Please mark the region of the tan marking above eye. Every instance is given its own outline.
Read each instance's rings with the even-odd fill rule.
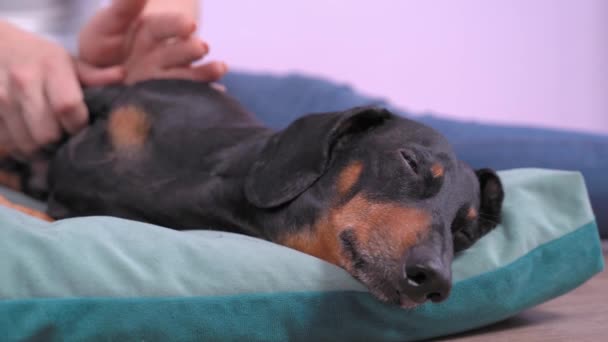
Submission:
[[[423,237],[430,230],[431,215],[427,212],[420,209],[404,207],[394,203],[386,203],[372,202],[360,194],[341,206],[332,208],[311,227],[300,227],[298,233],[291,233],[280,238],[278,242],[282,244],[348,269],[352,266],[350,261],[344,255],[339,237],[342,232],[347,229],[353,230],[359,244],[359,253],[368,256],[379,255],[397,260],[401,257],[403,253]]]
[[[477,218],[478,214],[477,210],[473,207],[470,207],[467,212],[466,218],[470,220],[473,220]]]
[[[363,162],[357,161],[350,164],[342,170],[338,177],[337,186],[338,192],[340,195],[344,195],[356,184],[360,177],[363,170]]]
[[[445,171],[444,167],[440,164],[438,163],[436,163],[432,165],[431,169],[431,173],[434,178],[438,178],[443,176]]]
[[[130,105],[116,109],[110,114],[107,128],[112,146],[117,150],[131,149],[140,147],[144,145],[148,137],[151,126],[148,115],[145,111],[135,106]]]

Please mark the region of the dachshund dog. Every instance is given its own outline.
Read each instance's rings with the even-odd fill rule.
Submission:
[[[86,89],[85,97],[91,116],[90,127],[62,143],[50,154],[48,172],[43,168],[48,184],[43,186],[30,165],[21,166],[20,187],[26,192],[42,195],[48,199],[48,214],[55,219],[93,215],[108,215],[151,223],[179,230],[216,228],[261,238],[301,251],[342,267],[362,283],[380,300],[410,308],[427,301],[439,302],[447,298],[451,289],[451,264],[454,254],[468,247],[498,224],[504,195],[501,183],[495,172],[489,169],[474,170],[457,158],[446,139],[433,129],[380,108],[358,107],[339,112],[320,113],[303,116],[281,131],[274,131],[264,126],[227,94],[207,84],[181,80],[150,80],[130,86],[115,86]]]

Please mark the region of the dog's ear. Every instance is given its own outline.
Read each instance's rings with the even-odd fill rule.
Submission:
[[[250,170],[245,183],[245,195],[249,202],[260,208],[271,208],[287,203],[295,198],[311,186],[320,178],[327,168],[330,161],[332,149],[340,140],[352,134],[359,133],[381,124],[392,115],[386,110],[369,107],[358,107],[344,112],[340,112],[308,115],[297,120],[285,129],[271,138]]]
[[[504,197],[504,193],[502,184],[498,176],[494,170],[485,168],[481,169],[475,171],[480,187],[480,205],[479,214],[475,224],[460,231],[454,234],[454,252],[458,252],[468,248],[474,243],[497,226],[501,220],[502,205]]]
[[[500,221],[501,217],[502,205],[504,198],[504,191],[500,179],[494,170],[485,168],[484,169],[480,169],[475,172],[478,178],[480,186],[480,222],[484,217],[489,220],[485,220],[485,226],[489,226],[488,230],[494,228]]]

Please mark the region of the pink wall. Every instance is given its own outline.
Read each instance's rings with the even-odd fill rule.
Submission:
[[[465,119],[539,125],[608,133],[608,1],[602,0],[383,0],[369,1],[347,0],[318,0],[296,1],[274,0],[241,1],[231,0],[205,0],[204,5],[203,35],[212,43],[213,57],[226,59],[234,69],[278,72],[301,71],[349,83],[365,93],[384,96],[404,108],[416,112],[431,111]]]

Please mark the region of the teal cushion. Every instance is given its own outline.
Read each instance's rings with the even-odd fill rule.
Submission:
[[[441,304],[427,304],[409,311],[380,303],[342,269],[308,255],[258,239],[217,231],[175,231],[160,227],[108,217],[76,218],[49,224],[5,208],[0,208],[0,340],[39,338],[45,340],[249,340],[283,340],[408,341],[459,332],[495,322],[575,288],[604,267],[597,230],[582,177],[579,173],[530,169],[500,172],[506,191],[503,224],[454,260],[454,289],[449,299]]]

